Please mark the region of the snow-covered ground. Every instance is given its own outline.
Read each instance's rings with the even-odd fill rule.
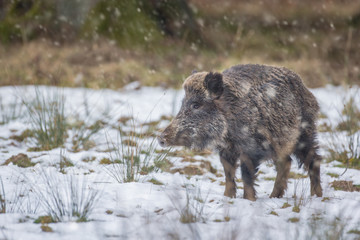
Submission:
[[[257,202],[252,202],[244,199],[240,171],[237,171],[238,183],[237,199],[230,199],[223,196],[225,186],[222,166],[216,154],[194,154],[181,148],[176,149],[181,155],[167,157],[173,165],[168,171],[151,171],[146,174],[138,174],[138,182],[119,183],[109,173],[123,170],[120,164],[99,164],[104,159],[113,160],[116,151],[112,148],[120,145],[124,138],[119,136],[119,126],[124,131],[146,131],[150,126],[143,123],[154,123],[156,129],[165,127],[169,122],[168,117],[173,116],[180,107],[183,91],[145,87],[137,89],[135,85],[120,91],[42,87],[0,87],[0,122],[7,117],[14,115],[13,119],[0,126],[0,174],[3,184],[3,190],[0,182],[1,205],[6,205],[5,213],[0,213],[0,239],[175,239],[336,239],[341,236],[346,239],[360,239],[360,192],[348,192],[334,189],[330,184],[335,180],[353,181],[353,185],[360,185],[360,170],[340,168],[337,161],[323,162],[321,168],[321,178],[323,190],[323,198],[310,197],[309,177],[301,178],[307,173],[294,162],[291,169],[295,177],[289,179],[288,190],[282,199],[269,199],[276,174],[275,167],[269,162],[262,163],[257,180]],[[38,145],[35,139],[30,137],[22,141],[13,138],[26,130],[34,128],[23,102],[31,102],[37,93],[51,100],[54,95],[64,96],[67,122],[74,125],[81,120],[82,125],[90,126],[97,121],[102,120],[102,128],[89,138],[93,144],[85,150],[74,151],[72,138],[78,133],[76,128],[69,129],[67,139],[63,147],[44,151],[28,151]],[[341,87],[326,86],[312,91],[320,103],[321,111],[328,118],[320,118],[319,123],[333,125],[342,120],[341,111],[351,95],[355,98],[355,105],[360,106],[360,91],[356,89],[345,89]],[[94,204],[85,222],[77,222],[78,215],[70,213],[77,201],[91,199],[93,193]],[[46,215],[59,204],[57,197],[64,203],[60,209],[71,211],[56,223],[33,223],[41,216]],[[10,158],[21,153],[26,154],[35,165],[24,169],[13,164],[3,165]],[[319,133],[321,154],[327,154],[326,149],[335,138],[326,133]],[[183,174],[187,166],[202,173],[198,175]],[[60,161],[65,156],[74,166],[60,167]],[[339,133],[339,145],[349,140],[346,134]],[[125,117],[134,117],[134,121],[118,121]],[[149,139],[138,139],[145,144],[149,144]],[[154,184],[151,179],[155,179],[163,185]],[[213,168],[207,167],[209,162]],[[156,149],[161,149],[156,143]],[[143,152],[140,159],[144,159]]]

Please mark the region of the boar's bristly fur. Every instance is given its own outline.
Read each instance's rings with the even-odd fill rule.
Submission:
[[[319,109],[316,99],[312,94],[303,84],[299,76],[285,68],[249,64],[234,66],[220,73],[206,72],[200,72],[194,73],[187,78],[184,83],[185,94],[180,111],[170,124],[159,137],[159,141],[162,146],[174,145],[197,149],[211,148],[219,152],[220,158],[224,168],[226,181],[225,196],[236,197],[235,170],[240,164],[244,187],[244,198],[255,201],[256,193],[254,187],[255,175],[262,160],[273,159],[277,172],[274,188],[270,197],[282,197],[287,187],[287,182],[291,164],[291,154],[295,155],[300,163],[308,170],[311,184],[311,195],[322,196],[322,189],[320,183],[320,167],[321,157],[317,154],[316,129],[315,122]]]

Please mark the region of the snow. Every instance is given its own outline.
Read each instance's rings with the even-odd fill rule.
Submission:
[[[100,119],[107,124],[91,138],[96,144],[90,149],[77,152],[71,152],[71,137],[75,134],[74,130],[69,130],[69,136],[65,144],[65,149],[58,148],[47,151],[33,152],[27,150],[37,144],[32,138],[19,142],[9,138],[14,135],[20,135],[24,130],[33,128],[24,106],[18,118],[0,126],[0,175],[4,186],[7,212],[0,215],[0,239],[121,239],[125,238],[134,239],[176,238],[185,239],[308,239],[315,236],[321,237],[342,230],[346,239],[357,239],[359,235],[347,233],[351,230],[360,230],[360,192],[335,191],[329,184],[335,180],[347,180],[360,185],[360,170],[336,167],[340,162],[321,163],[321,179],[324,194],[323,198],[311,197],[309,178],[289,179],[288,189],[283,199],[273,199],[269,198],[274,182],[268,179],[276,176],[275,167],[269,162],[262,163],[257,180],[257,202],[252,202],[242,198],[243,190],[239,188],[235,199],[223,197],[225,177],[208,172],[202,175],[188,177],[179,173],[172,173],[159,171],[139,176],[139,182],[119,183],[107,173],[106,169],[113,166],[98,164],[102,158],[111,158],[111,153],[104,151],[109,148],[109,141],[116,145],[120,142],[117,130],[112,127],[119,124],[117,120],[121,117],[135,116],[135,124],[157,121],[163,116],[173,116],[178,111],[184,92],[179,90],[145,87],[139,87],[136,83],[118,91],[105,89],[95,90],[80,88],[61,88],[40,86],[12,87],[0,87],[1,103],[5,109],[16,101],[30,101],[38,91],[50,98],[58,94],[65,96],[65,113],[70,123],[82,119],[88,126]],[[92,191],[98,192],[99,197],[86,222],[77,222],[67,219],[61,222],[47,224],[54,232],[43,232],[40,224],[34,223],[35,219],[47,214],[43,199],[39,199],[39,191],[46,197],[46,181],[54,181],[53,188],[60,189],[61,194],[65,193],[71,175],[77,187],[87,195]],[[327,122],[333,124],[341,121],[340,114],[345,102],[351,96],[355,97],[355,103],[360,107],[360,96],[358,88],[346,89],[342,87],[328,86],[311,90],[319,101],[321,112],[327,115],[327,119],[320,119],[319,123]],[[2,165],[8,158],[23,152],[37,165],[27,168],[21,168],[13,164]],[[222,166],[216,154],[193,157],[197,161],[208,160],[218,173],[224,176]],[[193,223],[181,223],[180,216],[187,204],[200,220]],[[75,166],[65,168],[65,175],[59,171],[59,162],[62,155],[69,159]],[[322,154],[326,154],[325,148],[331,140],[326,133],[318,133]],[[173,168],[181,168],[190,164],[182,161],[182,157],[169,157],[170,161],[174,164]],[[294,162],[290,171],[306,175],[305,171]],[[156,185],[147,181],[154,178],[165,185]],[[165,127],[169,120],[160,120],[159,127]],[[297,202],[300,208],[300,213],[292,211]],[[327,173],[339,174],[338,178],[331,177]],[[292,217],[300,220],[295,223],[289,222]],[[95,160],[86,162],[82,160],[91,158]],[[241,179],[240,169],[236,178]],[[348,137],[344,134],[338,141]],[[242,182],[238,181],[237,186],[242,187]],[[290,207],[282,208],[286,202]],[[191,165],[200,165],[198,161]],[[334,227],[336,220],[340,222]]]

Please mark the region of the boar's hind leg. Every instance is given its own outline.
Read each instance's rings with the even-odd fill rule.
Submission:
[[[287,182],[290,170],[291,164],[291,160],[290,156],[288,156],[284,159],[280,159],[275,163],[276,165],[277,174],[273,190],[270,196],[270,198],[277,197],[275,198],[280,198],[284,195],[285,191],[287,188]]]
[[[254,165],[255,162],[250,160],[249,158],[243,155],[241,157],[241,172],[244,185],[244,198],[253,201],[257,200],[256,199],[256,192],[254,186],[255,178],[255,174],[257,170],[257,166]]]
[[[300,137],[298,143],[296,147],[295,154],[299,159],[301,164],[304,164],[305,169],[308,170],[310,179],[311,187],[311,195],[316,195],[321,198],[322,194],[322,190],[320,182],[320,169],[321,157],[317,153],[318,146],[315,141],[315,135],[316,137],[315,131],[308,131],[303,132]]]
[[[235,198],[236,196],[236,189],[235,176],[236,164],[236,160],[232,162],[229,161],[221,156],[220,158],[221,160],[222,166],[223,164],[226,179],[226,183],[224,195],[228,197]]]
[[[313,161],[311,161],[308,168],[309,168],[309,173],[311,185],[311,195],[315,195],[315,193],[318,197],[322,197],[322,190],[320,182],[320,169],[321,157],[316,153],[314,153],[313,156]]]

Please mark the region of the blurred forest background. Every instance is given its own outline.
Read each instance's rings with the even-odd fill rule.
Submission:
[[[210,71],[214,70],[221,71],[233,65],[241,63],[260,63],[287,67],[299,73],[308,87],[320,87],[326,84],[360,84],[360,0],[253,0],[115,0],[0,0],[0,85],[42,84],[74,87],[111,88],[116,89],[136,80],[144,86],[180,87],[183,80],[193,69]]]

